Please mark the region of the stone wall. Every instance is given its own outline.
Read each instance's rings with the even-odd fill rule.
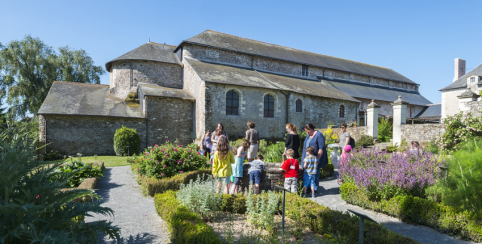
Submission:
[[[361,137],[362,135],[366,135],[366,133],[367,127],[363,126],[359,126],[355,127],[349,127],[347,128],[347,132],[349,132],[351,137],[356,141],[358,141]],[[341,129],[339,128],[332,128],[333,133],[339,136],[341,133]],[[323,132],[327,129],[325,129],[319,130]]]
[[[211,130],[214,128],[206,128],[206,123],[205,121],[208,116],[212,116],[213,110],[205,110],[206,106],[206,99],[205,95],[206,91],[205,82],[198,76],[194,70],[187,61],[183,58],[184,67],[183,76],[184,90],[188,91],[196,100],[194,106],[194,122],[193,128],[194,136],[197,140],[201,140],[202,137],[207,129]],[[189,52],[188,50],[183,50],[184,53]]]
[[[182,66],[177,64],[172,64],[148,61],[117,61],[119,62],[114,62],[112,70],[111,94],[112,94],[120,98],[125,98],[129,92],[136,89],[139,82],[155,84],[166,87],[177,88],[183,88],[182,79]]]
[[[274,186],[279,186],[283,187],[284,185],[285,174],[283,170],[280,169],[282,164],[280,163],[266,163],[266,169],[261,173],[260,191],[276,190]],[[247,163],[243,163],[243,177],[240,186],[243,191],[247,190],[249,187],[249,177],[248,170],[251,164]],[[298,179],[302,179],[303,173],[300,169]]]
[[[469,111],[470,111],[475,115],[473,116],[478,116],[482,115],[482,101],[473,101],[468,103]]]
[[[376,101],[375,102],[382,107],[379,108],[379,115],[388,116],[393,117],[393,106],[390,104],[394,102]],[[407,105],[406,114],[406,118],[411,118],[415,116],[423,110],[424,106],[414,105]],[[361,101],[360,106],[361,110],[367,111],[366,110],[365,106],[367,106],[370,102],[371,104],[371,99],[366,99],[356,98]]]
[[[402,134],[402,139],[409,143],[412,141],[425,142],[429,142],[434,140],[440,135],[444,133],[443,124],[417,124],[413,125],[409,124],[405,124],[401,126]]]
[[[49,144],[46,148],[47,151],[54,149],[62,155],[74,155],[79,152],[86,156],[101,155],[115,155],[113,140],[115,131],[123,126],[130,128],[136,129],[141,139],[141,150],[145,149],[146,133],[145,120],[141,118],[96,117],[78,116],[42,115],[39,118],[40,137],[41,142]]]
[[[178,139],[180,144],[185,145],[192,143],[194,138],[193,127],[193,109],[194,101],[173,98],[155,97],[148,96],[146,100],[146,124],[148,133],[147,136],[147,143],[148,147],[152,146],[155,144],[162,144],[167,140],[174,141]]]

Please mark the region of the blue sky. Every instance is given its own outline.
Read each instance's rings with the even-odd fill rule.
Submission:
[[[105,63],[147,42],[150,36],[151,41],[175,45],[207,29],[323,54],[390,68],[420,84],[420,93],[434,103],[439,103],[442,95],[438,90],[453,82],[454,58],[467,59],[467,71],[482,63],[481,32],[482,17],[477,11],[482,8],[482,1],[256,1],[5,1],[1,0],[0,5],[2,9],[0,16],[0,42],[4,44],[21,39],[27,34],[38,37],[52,47],[69,46],[76,49],[83,49],[103,68]],[[102,83],[108,84],[109,80],[107,74],[102,77]]]

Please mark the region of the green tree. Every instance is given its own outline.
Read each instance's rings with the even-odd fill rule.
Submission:
[[[392,125],[389,121],[388,118],[384,118],[378,124],[378,138],[380,142],[389,142],[393,137],[393,132]]]
[[[99,66],[95,66],[92,59],[88,56],[84,50],[74,50],[67,47],[60,47],[58,55],[54,50],[39,39],[27,35],[23,40],[19,41],[18,40],[12,41],[5,46],[0,45],[0,90],[6,91],[7,102],[10,106],[10,111],[16,116],[24,116],[28,113],[37,113],[49,90],[54,81],[58,80],[85,83],[100,83],[100,76],[106,72]]]

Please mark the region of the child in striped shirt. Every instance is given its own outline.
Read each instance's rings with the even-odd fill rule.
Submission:
[[[305,170],[303,180],[304,189],[303,190],[303,191],[306,196],[306,191],[308,186],[311,186],[312,196],[313,199],[315,196],[315,178],[317,170],[318,161],[318,157],[314,156],[315,150],[313,146],[309,146],[311,147],[306,148],[307,155],[304,160],[304,168]]]

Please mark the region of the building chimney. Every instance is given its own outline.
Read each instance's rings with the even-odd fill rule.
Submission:
[[[466,69],[466,60],[458,58],[455,59],[454,74],[454,78],[453,82],[457,80],[464,75],[465,75]]]

